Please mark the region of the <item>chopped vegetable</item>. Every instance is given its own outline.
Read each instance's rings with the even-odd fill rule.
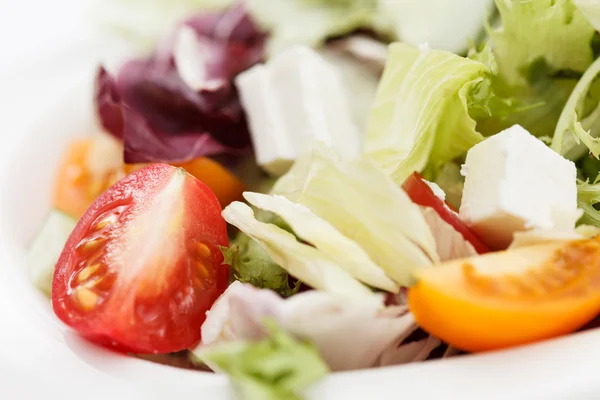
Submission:
[[[467,226],[460,218],[456,212],[449,208],[445,202],[445,198],[439,198],[429,185],[432,184],[423,179],[416,171],[404,183],[402,187],[414,203],[420,205],[430,228],[435,238],[438,253],[442,261],[450,260],[454,258],[463,257],[479,253],[480,254],[488,252],[489,248]],[[428,210],[433,210],[439,218],[437,218]],[[458,233],[457,237],[454,232]]]
[[[250,125],[257,164],[273,175],[281,175],[287,171],[300,152],[315,140],[321,140],[334,148],[343,158],[355,158],[361,153],[361,136],[352,119],[350,108],[346,100],[340,72],[314,51],[307,47],[298,46],[285,51],[273,58],[266,64],[253,67],[239,75],[236,82]]]
[[[233,342],[203,349],[198,352],[198,357],[216,370],[227,374],[232,381],[241,399],[255,399],[274,400],[287,399],[292,400],[301,399],[300,393],[303,389],[327,374],[328,369],[321,359],[316,349],[310,343],[295,339],[283,331],[272,321],[266,321],[265,325],[268,331],[268,337],[257,342]]]
[[[220,153],[238,153],[249,146],[249,138],[243,113],[232,84],[235,75],[262,60],[265,35],[256,28],[242,6],[236,6],[222,13],[206,14],[185,21],[173,35],[172,40],[157,48],[149,58],[132,60],[121,66],[115,80],[102,67],[97,75],[96,106],[104,127],[116,136],[123,139],[125,144],[125,161],[129,163],[150,162],[185,162],[201,156]],[[113,122],[120,111],[122,120],[121,124]]]
[[[291,228],[297,237],[312,245],[318,250],[336,260],[340,266],[355,278],[366,284],[376,288],[393,292],[398,292],[399,288],[369,257],[357,243],[343,235],[326,221],[317,216],[303,205],[293,203],[283,196],[272,196],[256,193],[247,192],[243,194],[247,201],[254,206],[263,210],[272,212],[280,216]]]
[[[600,31],[600,5],[597,1],[593,0],[572,0],[580,11],[593,27],[598,31]]]
[[[393,359],[401,363],[400,357],[404,357],[404,362],[413,361],[413,354],[404,342],[417,328],[411,315],[404,306],[383,307],[383,296],[375,294],[351,301],[323,292],[313,290],[300,293],[287,299],[281,299],[271,291],[258,289],[250,285],[234,282],[212,307],[202,328],[202,344],[192,351],[197,354],[205,348],[225,342],[243,340],[258,340],[264,337],[266,333],[263,323],[264,319],[272,319],[278,323],[281,329],[295,337],[308,339],[316,346],[329,367],[335,371],[351,370],[382,365],[390,365]]]
[[[419,49],[400,43],[390,45],[389,58],[371,112],[365,144],[367,155],[400,185],[414,171],[423,172],[426,178],[434,178],[443,164],[461,155],[484,138],[475,129],[475,121],[469,114],[470,110],[486,103],[491,94],[487,85],[492,74],[487,66],[480,62],[459,57],[450,53],[423,48]]]
[[[223,216],[227,222],[236,227],[259,243],[267,252],[274,262],[286,269],[290,274],[314,288],[330,292],[350,299],[369,295],[370,291],[344,270],[335,259],[309,245],[299,242],[294,235],[273,224],[260,222],[256,220],[252,209],[243,203],[239,202],[233,202],[223,212]]]
[[[52,278],[55,266],[66,242],[78,222],[70,216],[62,212],[52,209],[46,218],[39,232],[34,239],[28,253],[28,260],[29,274],[34,286],[49,297],[51,296],[52,284]]]
[[[597,287],[600,275],[600,240],[593,239],[570,242],[557,242],[528,247],[461,260],[452,261],[433,268],[417,271],[417,284],[409,290],[409,306],[419,326],[452,346],[469,351],[484,351],[519,345],[554,337],[577,330],[595,317],[600,310],[600,292]]]
[[[55,208],[75,218],[79,218],[99,195],[114,183],[125,175],[122,169],[122,147],[117,141],[106,135],[96,135],[89,138],[76,140],[71,143],[59,167],[54,188],[53,204]]]
[[[552,143],[553,149],[571,159],[578,159],[589,150],[597,159],[600,155],[600,120],[600,60],[596,60],[584,74],[576,85],[563,110],[558,121]]]
[[[595,33],[593,28],[575,6],[572,0],[538,0],[532,1],[510,0],[496,0],[496,4],[502,20],[502,26],[496,29],[489,30],[501,76],[510,85],[526,85],[526,74],[531,65],[542,60],[553,71],[569,70],[582,73],[593,62],[593,54],[591,45],[592,39]]]
[[[274,262],[267,252],[259,243],[241,231],[232,245],[228,248],[222,250],[225,259],[224,263],[231,266],[234,272],[234,278],[238,281],[251,284],[256,287],[261,288],[270,289],[285,297],[295,294],[299,286],[291,287],[288,272],[278,264]]]
[[[251,15],[265,28],[272,34],[268,44],[268,54],[273,55],[294,45],[302,44],[317,47],[330,37],[343,35],[361,27],[368,26],[372,15],[376,7],[376,0],[323,1],[315,0],[292,0],[280,1],[258,0],[246,0],[246,4]]]
[[[123,146],[119,142],[107,135],[101,134],[73,141],[69,147],[59,168],[54,190],[54,199],[53,203],[56,208],[76,218],[80,217],[99,195],[124,176],[144,167],[148,164],[123,164],[122,158]],[[222,206],[226,206],[233,201],[240,199],[245,187],[240,180],[217,162],[207,158],[200,158],[182,163],[172,163],[172,165],[183,168],[210,187],[217,196]]]
[[[283,195],[292,201],[308,207],[313,213],[327,221],[343,234],[356,242],[387,275],[400,285],[410,285],[412,269],[429,266],[438,259],[433,236],[417,205],[412,202],[404,191],[370,162],[364,159],[347,162],[340,161],[328,147],[318,144],[298,160],[289,172],[279,180],[273,189],[273,193]]]
[[[129,175],[100,196],[81,218],[66,244],[55,268],[52,289],[52,303],[55,313],[63,322],[95,342],[124,351],[159,354],[183,350],[200,340],[200,328],[206,312],[227,286],[229,273],[218,247],[228,245],[226,225],[220,214],[221,208],[214,194],[202,183],[181,169],[163,164],[155,164]]]

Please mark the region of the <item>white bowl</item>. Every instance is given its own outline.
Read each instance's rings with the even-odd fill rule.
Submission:
[[[69,139],[96,130],[91,104],[92,82],[96,63],[89,61],[75,65],[60,78],[45,79],[47,87],[40,89],[41,81],[29,87],[16,87],[24,100],[4,115],[0,140],[0,393],[21,399],[59,395],[65,399],[109,399],[117,400],[175,398],[179,400],[232,398],[232,391],[224,376],[169,367],[111,352],[86,342],[64,326],[53,315],[49,302],[30,285],[24,260],[28,243],[49,208],[51,187],[56,165]],[[309,399],[373,399],[388,394],[395,398],[494,399],[567,399],[600,398],[600,381],[597,368],[600,363],[600,331],[593,330],[530,346],[499,352],[372,370],[333,374],[307,391]]]

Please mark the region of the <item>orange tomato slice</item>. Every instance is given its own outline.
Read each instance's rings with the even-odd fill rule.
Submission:
[[[76,218],[80,217],[98,196],[125,175],[118,162],[114,162],[115,156],[120,157],[113,152],[119,151],[119,144],[110,137],[100,136],[95,136],[89,138],[76,140],[71,143],[58,169],[54,189],[53,199],[54,207]],[[93,165],[97,163],[97,168]]]
[[[122,145],[114,139],[106,135],[96,135],[88,138],[76,140],[70,145],[59,167],[54,190],[54,207],[76,218],[80,218],[96,198],[121,178],[142,168],[149,164],[122,164]],[[245,188],[242,181],[217,162],[207,158],[199,158],[183,163],[172,163],[172,165],[186,169],[189,173],[205,183],[216,195],[222,207],[226,206],[236,200],[240,199]]]
[[[484,255],[463,260],[456,260],[428,269],[418,271],[416,284],[408,292],[409,307],[419,325],[431,334],[460,349],[473,352],[504,348],[533,342],[573,332],[593,319],[600,311],[600,239],[595,239],[568,242],[557,242]]]

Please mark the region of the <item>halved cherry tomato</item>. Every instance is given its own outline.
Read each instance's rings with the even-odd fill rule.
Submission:
[[[451,261],[434,268],[419,270],[416,285],[409,290],[408,299],[409,305],[418,325],[433,335],[457,348],[475,352],[509,347],[554,337],[577,330],[595,317],[600,311],[600,239],[592,239],[572,242],[558,242],[493,253],[468,259]]]
[[[206,313],[216,299],[227,287],[229,274],[219,248],[228,244],[227,230],[218,200],[208,187],[182,169],[162,164],[154,164],[127,176],[101,195],[85,213],[70,237],[55,268],[52,291],[52,302],[55,313],[62,321],[93,341],[122,350],[140,353],[167,353],[182,350],[192,345],[200,339],[200,328]]]
[[[440,198],[436,196],[431,188],[424,180],[418,172],[414,172],[411,176],[409,176],[402,186],[405,191],[413,202],[421,206],[433,208],[443,220],[449,224],[462,235],[464,239],[471,243],[477,252],[481,254],[489,252],[489,249],[469,227],[463,222],[452,208]]]
[[[80,217],[96,198],[113,184],[127,174],[141,169],[150,164],[135,164],[123,165],[122,160],[122,144],[105,134],[77,140],[70,145],[60,166],[56,181],[54,193],[54,207],[76,218]],[[215,194],[223,207],[240,198],[245,188],[243,182],[215,161],[205,158],[199,158],[183,163],[175,163],[171,165],[183,168],[209,186]]]

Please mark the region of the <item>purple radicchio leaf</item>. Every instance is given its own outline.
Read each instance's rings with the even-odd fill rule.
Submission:
[[[124,142],[124,157],[126,163],[153,162],[182,162],[203,156],[219,154],[241,154],[250,147],[250,141],[244,113],[232,82],[235,75],[263,59],[265,35],[253,24],[242,6],[236,6],[223,13],[207,14],[192,18],[179,26],[169,38],[159,45],[151,57],[128,61],[119,69],[116,78],[111,77],[102,67],[98,73],[96,85],[96,107],[103,127]]]
[[[94,95],[98,116],[103,128],[108,132],[112,134],[118,139],[123,139],[123,117],[121,107],[121,101],[116,88],[116,84],[114,80],[104,68],[100,67],[96,77]]]

